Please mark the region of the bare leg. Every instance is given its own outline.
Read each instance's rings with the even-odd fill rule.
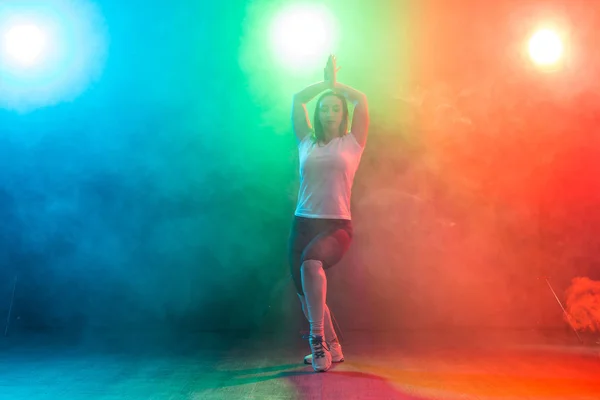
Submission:
[[[337,342],[337,335],[334,328],[331,317],[330,311],[326,303],[325,305],[324,312],[324,327],[325,339],[328,343]],[[305,296],[298,294],[302,307],[303,312],[307,320],[307,321],[311,322],[310,321],[308,314]]]
[[[322,372],[326,371],[331,367],[332,361],[332,356],[326,344],[324,337],[324,313],[326,302],[327,279],[320,261],[312,260],[308,260],[303,262],[301,269],[302,288],[305,294],[307,313],[309,317],[310,327],[310,334],[309,341],[311,349],[311,362],[313,369],[317,372]]]
[[[324,323],[326,303],[326,297],[327,281],[325,273],[322,267],[322,262],[315,260],[308,260],[303,262],[301,269],[301,273],[302,285],[305,296],[307,313],[310,326],[310,334],[315,335],[324,336]]]

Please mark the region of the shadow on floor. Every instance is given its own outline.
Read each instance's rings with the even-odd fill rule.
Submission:
[[[259,383],[277,380],[281,380],[286,393],[294,393],[301,398],[375,399],[386,399],[417,400],[424,399],[414,395],[403,393],[390,382],[386,377],[368,372],[342,370],[343,366],[335,365],[327,373],[315,373],[310,366],[300,366],[296,363],[260,368],[253,368],[244,370],[230,371],[227,379],[222,382],[222,386],[257,385],[254,391],[257,395],[261,392]],[[272,390],[273,384],[265,385],[268,390]],[[279,395],[271,392],[271,397]]]

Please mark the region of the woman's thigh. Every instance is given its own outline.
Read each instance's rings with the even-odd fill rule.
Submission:
[[[340,228],[333,228],[316,236],[305,248],[301,258],[301,262],[308,260],[317,260],[323,262],[323,269],[331,268],[339,262],[347,251],[351,242],[351,235],[346,229]]]

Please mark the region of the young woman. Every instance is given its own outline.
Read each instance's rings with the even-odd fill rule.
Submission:
[[[305,362],[311,363],[315,371],[322,372],[327,371],[333,362],[343,362],[343,356],[326,303],[327,280],[324,270],[330,268],[339,262],[349,247],[352,237],[352,228],[350,204],[353,181],[367,140],[369,120],[367,99],[364,94],[350,87],[337,82],[336,56],[330,56],[324,71],[324,81],[314,84],[294,95],[292,111],[292,126],[298,141],[300,168],[300,188],[290,240],[290,261],[292,277],[301,302],[303,311],[310,324],[309,341],[312,353],[305,357]],[[306,104],[321,93],[314,114],[314,130],[308,117]],[[355,107],[350,131],[348,117],[348,103],[352,103]]]

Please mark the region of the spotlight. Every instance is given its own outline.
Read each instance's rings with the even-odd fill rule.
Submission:
[[[556,64],[560,59],[563,54],[563,50],[564,50],[562,41],[560,37],[556,32],[547,29],[543,29],[534,34],[529,41],[529,53],[532,60],[537,64],[541,66],[550,66]]]
[[[46,47],[46,37],[44,33],[37,25],[29,24],[24,25],[18,25],[11,28],[4,34],[3,47],[5,54],[23,67],[27,67],[31,66],[40,60]]]
[[[99,78],[107,55],[107,29],[99,9],[92,0],[82,0],[6,1],[0,0],[0,108],[25,112],[66,101],[71,101],[85,91],[90,83]]]
[[[272,23],[270,32],[273,52],[278,61],[290,69],[303,69],[312,68],[318,65],[324,64],[328,54],[335,52],[334,46],[337,40],[337,22],[331,13],[323,6],[295,5],[281,10],[275,17]]]

